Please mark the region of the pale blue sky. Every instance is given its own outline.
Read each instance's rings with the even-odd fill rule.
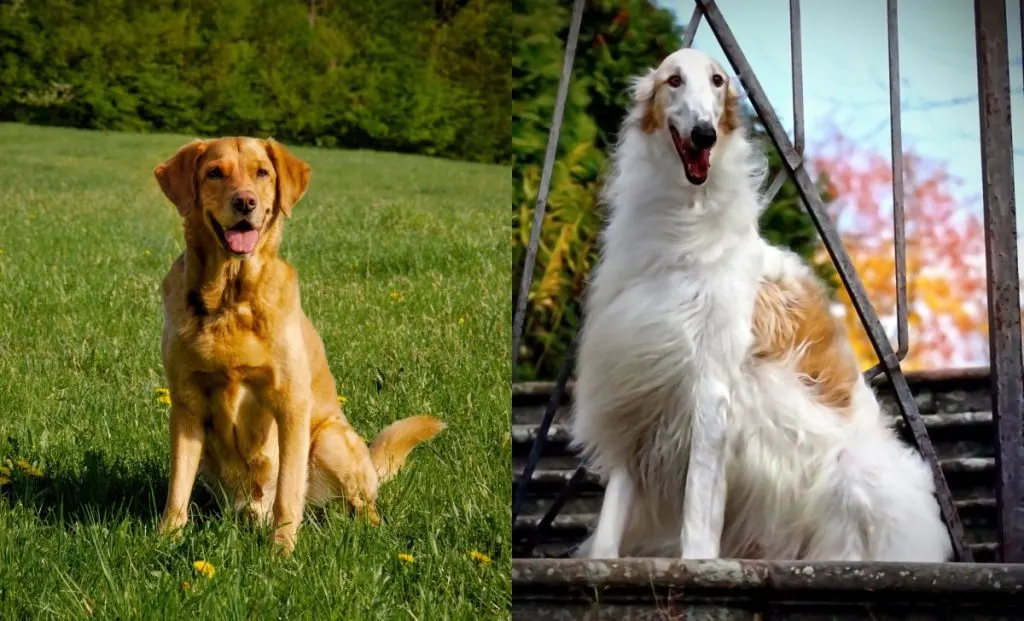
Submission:
[[[963,199],[980,213],[981,170],[978,97],[972,0],[902,0],[899,4],[903,146],[949,163],[950,172],[964,180]],[[890,154],[886,0],[806,0],[801,3],[806,131],[808,144],[812,145],[829,121],[838,125],[859,143]],[[786,128],[792,132],[791,71],[788,0],[719,0],[718,4]],[[1011,0],[1007,3],[1013,101],[1013,131],[1016,155],[1014,167],[1017,188],[1024,188],[1024,72],[1021,65],[1020,3]],[[729,66],[706,22],[701,25],[693,45],[710,53],[725,65]],[[688,20],[694,4],[687,0],[661,1],[662,5],[675,11],[681,24]],[[1024,215],[1024,200],[1017,200],[1018,226]]]

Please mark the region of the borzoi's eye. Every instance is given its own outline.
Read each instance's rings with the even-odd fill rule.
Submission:
[[[720,88],[724,83],[724,79],[722,75],[718,74],[714,74],[712,77],[712,83],[716,88]]]
[[[667,79],[667,83],[672,87],[675,88],[679,87],[682,83],[682,78],[678,75],[672,75]]]
[[[269,173],[266,169],[260,167],[257,171],[256,176],[259,177],[266,177],[270,174]]]
[[[214,167],[209,169],[207,173],[207,179],[223,179],[223,174],[222,170],[218,167]]]

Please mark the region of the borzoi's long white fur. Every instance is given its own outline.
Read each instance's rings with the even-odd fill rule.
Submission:
[[[850,380],[847,406],[826,403],[798,362],[808,343],[795,342],[777,358],[753,357],[755,300],[767,282],[785,289],[814,278],[810,270],[795,254],[766,244],[757,228],[765,161],[733,117],[735,94],[718,65],[701,51],[681,49],[636,83],[634,108],[623,124],[603,198],[609,210],[602,251],[586,300],[572,427],[573,438],[588,466],[608,481],[598,526],[576,555],[596,558],[625,556],[756,557],[777,559],[943,561],[951,556],[950,540],[940,517],[930,472],[920,457],[896,437],[862,376]],[[703,182],[699,162],[684,175],[681,146],[672,140],[669,124],[684,138],[701,122],[718,128]],[[844,356],[850,345],[844,340],[835,345]]]

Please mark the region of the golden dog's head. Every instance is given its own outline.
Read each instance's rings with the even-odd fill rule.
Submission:
[[[272,139],[264,140],[249,138],[221,138],[208,140],[196,140],[186,145],[167,161],[155,168],[154,173],[163,192],[176,206],[189,229],[206,232],[219,248],[230,256],[244,258],[256,252],[263,244],[280,213],[289,216],[293,207],[305,193],[310,179],[310,167]]]

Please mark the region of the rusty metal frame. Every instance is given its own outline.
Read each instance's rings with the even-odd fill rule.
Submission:
[[[1003,563],[1024,563],[1024,428],[1022,424],[1024,401],[1020,299],[1014,185],[1007,24],[1005,3],[1001,1],[975,0],[975,32],[977,47],[984,223],[987,275],[987,292],[992,404],[997,446],[995,461],[997,473],[996,500],[1000,526],[1000,545]]]
[[[865,373],[869,379],[883,372],[891,384],[902,417],[920,454],[931,467],[939,503],[958,561],[971,561],[971,555],[948,487],[900,363],[908,351],[905,230],[900,95],[897,0],[887,0],[887,19],[893,182],[893,216],[897,295],[897,350],[893,348],[803,162],[804,132],[799,0],[790,0],[791,46],[793,61],[794,138],[791,142],[726,21],[714,0],[695,0],[694,11],[684,31],[684,48],[691,44],[702,19],[706,19],[782,160],[783,168],[767,189],[772,198],[787,177],[792,179],[881,362]],[[1000,473],[998,497],[1004,562],[1024,561],[1024,440],[1022,436],[1022,365],[1012,166],[1012,139],[1009,133],[1009,92],[1005,8],[984,0],[976,0],[976,31],[978,39],[979,85],[983,106],[981,114],[985,212],[994,413],[1000,442],[996,465]],[[514,492],[513,522],[518,515],[575,360],[575,339],[560,373],[527,462]],[[579,466],[538,525],[525,549],[529,551],[566,501],[586,470]],[[574,30],[570,29],[571,46],[567,43],[565,68],[571,68],[580,15],[574,11]],[[543,213],[536,215],[527,257],[535,257]],[[519,303],[524,311],[533,269],[524,271]],[[513,339],[517,345],[523,319],[517,307]],[[553,164],[554,152],[550,135],[546,171]],[[552,133],[556,143],[560,117],[553,122]],[[542,178],[541,194],[547,195]]]
[[[581,24],[585,0],[575,0],[563,61],[551,126],[546,147],[545,156],[532,226],[526,253],[518,298],[513,320],[511,377],[514,383],[517,377],[519,352],[529,294],[539,245],[541,230],[547,206],[547,200],[560,134]]]

